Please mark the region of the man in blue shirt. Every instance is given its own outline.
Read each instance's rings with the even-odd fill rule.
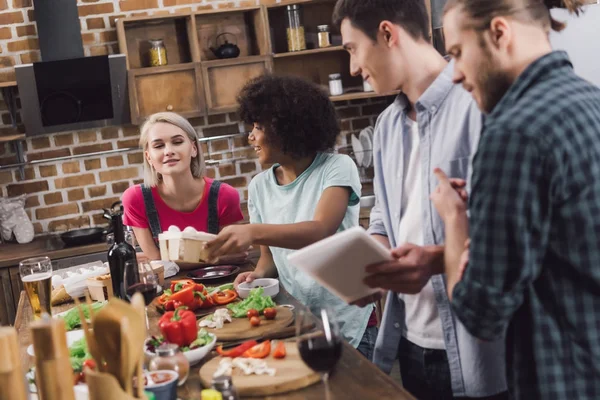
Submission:
[[[448,64],[428,41],[427,14],[423,0],[339,0],[334,11],[334,21],[340,26],[345,46],[350,55],[350,68],[353,75],[362,75],[379,94],[401,89],[402,93],[380,116],[375,127],[374,146],[375,186],[376,204],[371,213],[370,234],[391,250],[395,261],[366,268],[371,275],[366,282],[371,286],[389,290],[382,322],[375,349],[374,362],[386,372],[390,371],[395,360],[399,359],[404,386],[418,399],[451,399],[455,397],[481,398],[495,396],[502,399],[506,392],[503,341],[483,342],[476,339],[455,319],[448,300],[443,269],[444,226],[429,200],[429,195],[438,183],[432,169],[439,167],[446,169],[457,179],[454,184],[463,188],[468,173],[470,157],[478,142],[482,117],[468,93],[452,83],[453,66]],[[371,303],[374,298],[361,300],[360,305]]]

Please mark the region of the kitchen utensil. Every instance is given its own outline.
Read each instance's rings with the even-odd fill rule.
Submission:
[[[137,312],[141,317],[146,319],[146,324],[145,329],[142,327],[140,328],[144,330],[144,337],[147,336],[147,332],[148,324],[146,308],[145,301],[142,295],[137,293],[132,296],[131,301],[131,305]],[[142,382],[143,376],[143,365],[144,359],[142,356],[142,350],[141,348],[139,354],[137,355],[138,363],[136,370],[136,375],[138,382]],[[140,399],[143,395],[143,385],[138,384],[136,396]]]
[[[279,282],[277,279],[269,278],[260,278],[248,283],[244,282],[239,284],[237,288],[237,292],[242,299],[246,299],[249,295],[251,290],[258,287],[262,287],[264,291],[265,296],[275,297],[279,292]]]
[[[80,340],[85,337],[83,330],[76,330],[72,331],[66,332],[66,340],[67,346],[68,348],[72,346],[76,341]],[[32,357],[35,357],[35,351],[33,345],[29,345],[26,350],[27,354]]]
[[[64,321],[60,319],[54,319],[44,315],[43,319],[36,321],[31,324],[31,337],[35,354],[35,371],[37,391],[42,399],[47,400],[74,400],[73,379],[71,373],[65,373],[65,371],[71,371],[69,352],[66,341],[66,333]]]
[[[217,58],[222,59],[237,58],[240,54],[240,50],[236,43],[229,43],[226,38],[223,43],[217,48],[209,47],[209,48]],[[221,36],[230,35],[236,38],[234,34],[228,32],[224,32],[216,36],[215,40],[216,44]]]
[[[89,400],[136,400],[136,398],[128,394],[124,391],[116,377],[107,373],[102,373],[88,369],[86,371],[86,382],[88,386],[89,394]],[[143,395],[142,399],[147,400],[147,396]]]
[[[12,327],[0,327],[0,399],[23,400],[27,400],[26,388],[22,373],[22,366],[19,353],[19,345],[17,337],[17,331]]]
[[[258,338],[253,338],[259,342],[266,340],[279,339],[287,339],[293,337],[297,334],[297,328],[294,324],[278,331],[266,334]],[[301,329],[302,334],[311,330],[315,327],[315,323],[312,321],[305,320]],[[226,342],[222,344],[223,349],[234,348],[248,339],[238,340],[239,341]]]
[[[231,265],[221,265],[219,266],[213,266],[195,270],[190,272],[187,276],[191,279],[197,282],[202,282],[214,280],[223,278],[231,276],[237,274],[241,268]]]
[[[60,237],[63,242],[68,246],[77,246],[101,242],[103,239],[103,237],[106,233],[106,229],[99,227],[95,227],[91,228],[86,228],[71,230],[61,234]]]
[[[303,388],[318,382],[320,379],[319,375],[306,366],[302,361],[295,343],[285,342],[287,356],[282,359],[274,359],[270,354],[265,360],[269,368],[275,368],[277,373],[273,376],[263,375],[244,375],[239,371],[234,370],[232,377],[233,382],[240,396],[266,396],[283,393]],[[223,357],[215,357],[202,366],[200,370],[200,378],[204,387],[209,387],[220,362]]]
[[[363,166],[364,153],[361,141],[354,135],[351,135],[351,139],[352,149],[356,160],[357,166],[361,167],[362,166]]]
[[[102,353],[98,347],[94,333],[91,329],[93,325],[94,318],[94,314],[91,305],[91,301],[87,304],[89,312],[90,318],[91,323],[89,325],[86,319],[81,305],[78,299],[74,299],[76,307],[79,313],[80,318],[82,327],[85,337],[87,346],[89,351],[96,363],[97,367],[100,372],[103,372],[103,361]],[[88,300],[90,296],[86,296]]]
[[[372,151],[373,150],[372,139],[369,132],[371,130],[372,132],[372,127],[367,127],[360,132],[359,137],[363,150],[364,156],[362,165],[367,168],[371,166],[373,156]]]
[[[224,324],[223,328],[219,329],[209,328],[205,328],[209,333],[213,333],[217,335],[219,341],[229,341],[262,337],[264,335],[277,332],[290,325],[294,320],[294,313],[287,308],[281,307],[276,307],[277,314],[274,320],[266,320],[264,316],[260,316],[261,322],[260,326],[252,327],[248,318],[232,318],[232,322]]]

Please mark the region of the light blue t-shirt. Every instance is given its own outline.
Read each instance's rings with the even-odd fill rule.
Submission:
[[[361,192],[361,185],[357,168],[351,158],[345,155],[325,153],[318,153],[311,165],[291,183],[286,185],[278,185],[275,174],[276,165],[256,176],[249,185],[249,193],[248,206],[251,223],[280,224],[289,224],[313,220],[316,208],[324,190],[330,187],[347,187],[352,191],[346,213],[338,232],[359,225],[359,204]],[[349,305],[322,286],[305,273],[296,269],[288,263],[287,258],[294,250],[270,247],[279,276],[280,282],[288,292],[318,315],[318,308],[325,305],[330,306],[338,318],[342,335],[354,347],[358,346],[364,333],[373,307],[361,308]]]

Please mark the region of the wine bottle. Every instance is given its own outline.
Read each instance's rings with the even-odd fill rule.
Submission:
[[[137,265],[136,254],[135,250],[125,239],[121,212],[116,212],[111,216],[114,238],[114,243],[108,251],[108,260],[110,271],[114,296],[122,299],[127,300],[124,284],[125,264],[129,261]]]

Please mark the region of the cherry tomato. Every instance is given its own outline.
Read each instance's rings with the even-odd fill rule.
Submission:
[[[255,316],[252,316],[250,319],[250,324],[255,327],[260,325],[261,321],[259,317]]]
[[[250,320],[253,317],[258,317],[259,315],[258,311],[255,309],[251,309],[247,311],[247,316]]]
[[[97,369],[96,368],[96,362],[92,359],[88,359],[83,362],[83,367],[84,369],[87,367],[93,370]]]
[[[264,315],[267,320],[271,320],[275,319],[277,312],[275,308],[265,308],[263,312]]]

